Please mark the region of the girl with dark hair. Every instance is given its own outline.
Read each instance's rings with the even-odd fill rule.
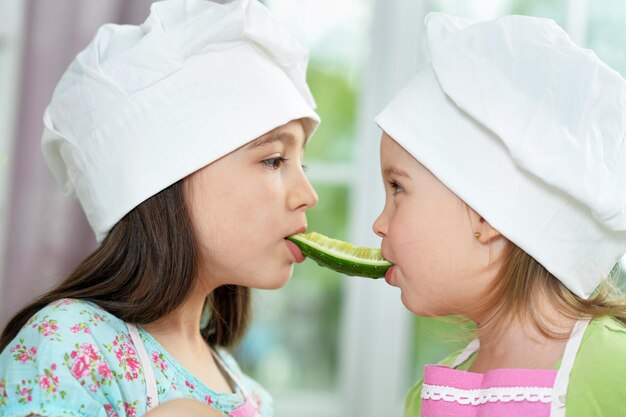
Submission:
[[[301,163],[304,146],[319,121],[305,78],[307,53],[256,0],[214,2],[201,0],[169,0],[155,3],[147,20],[140,26],[104,25],[63,75],[45,112],[42,144],[47,163],[66,192],[77,196],[101,245],[58,286],[26,306],[9,321],[0,338],[0,416],[85,416],[186,415],[273,416],[272,403],[264,389],[243,374],[227,351],[242,337],[249,319],[251,288],[281,288],[290,278],[294,263],[303,261],[302,253],[286,237],[306,230],[305,211],[317,203],[317,196],[304,174]]]

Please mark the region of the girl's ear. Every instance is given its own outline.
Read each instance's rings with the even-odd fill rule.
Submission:
[[[477,223],[476,230],[474,236],[479,242],[484,244],[488,243],[497,238],[501,236],[501,233],[488,223],[484,218],[480,217]]]

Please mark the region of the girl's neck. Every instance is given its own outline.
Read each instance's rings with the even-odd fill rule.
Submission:
[[[189,344],[205,343],[200,332],[200,325],[201,317],[206,297],[206,293],[199,290],[193,290],[187,300],[175,310],[155,321],[141,326],[159,341],[169,339],[173,339]]]
[[[519,317],[500,322],[491,329],[481,328],[480,321],[478,323],[480,346],[478,354],[470,370],[476,372],[485,372],[492,369],[505,368],[552,369],[561,358],[569,337],[552,337],[545,334],[536,326],[529,313],[524,317]],[[543,306],[539,319],[548,331],[553,334],[566,335],[570,334],[576,320],[566,316],[547,304],[538,304]]]
[[[222,373],[217,364],[206,341],[200,333],[200,323],[202,312],[206,298],[206,292],[198,288],[193,290],[189,298],[176,310],[156,321],[142,326],[176,361],[211,389],[217,392],[233,392],[233,384],[229,383],[228,376]]]

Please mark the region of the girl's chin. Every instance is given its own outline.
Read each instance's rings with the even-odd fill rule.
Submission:
[[[259,277],[254,286],[254,288],[265,290],[273,290],[281,288],[285,286],[289,281],[292,275],[292,267],[287,271],[277,271],[273,276],[263,277]]]
[[[414,314],[420,316],[425,316],[424,305],[415,300],[409,300],[405,295],[405,291],[401,289],[401,300],[407,310],[408,310]]]
[[[255,289],[266,290],[275,290],[279,289],[283,287],[287,284],[288,280],[287,281],[281,282],[265,283],[262,285],[258,285],[254,287]]]

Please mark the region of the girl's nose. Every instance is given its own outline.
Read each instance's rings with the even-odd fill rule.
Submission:
[[[308,209],[314,207],[318,201],[318,196],[312,185],[303,173],[301,173],[301,180],[296,183],[290,195],[289,207],[293,209]]]
[[[386,237],[387,231],[387,222],[385,218],[384,217],[384,210],[377,218],[374,222],[373,225],[373,231],[379,236],[383,238]]]

